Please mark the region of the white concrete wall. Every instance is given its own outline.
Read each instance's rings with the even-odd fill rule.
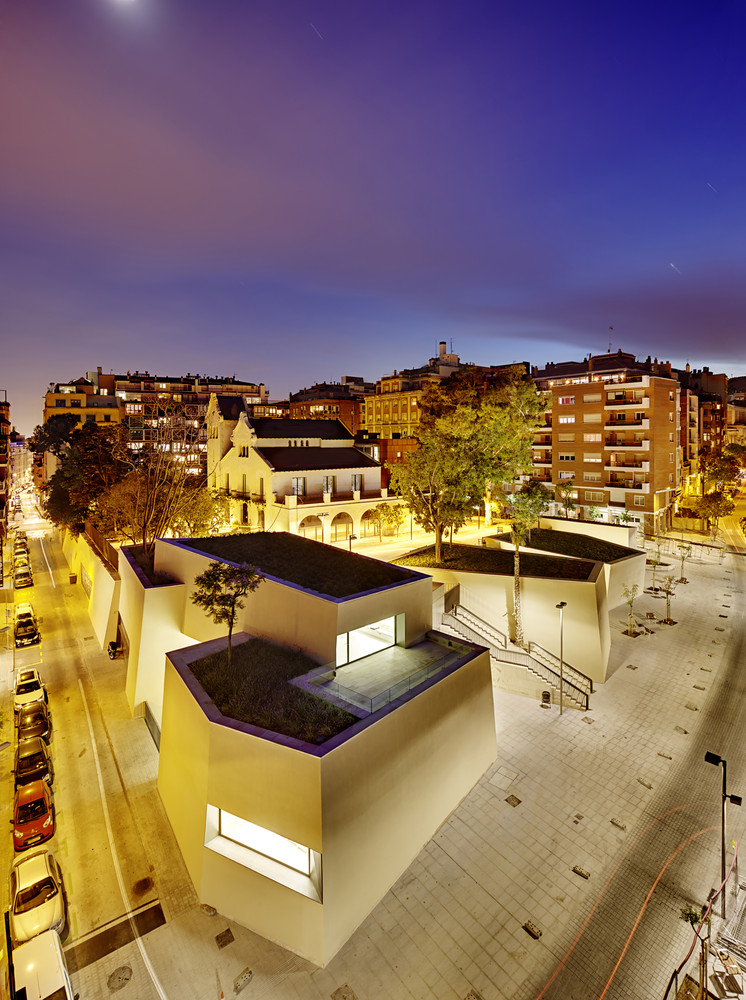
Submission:
[[[603,564],[596,563],[590,581],[579,581],[521,577],[521,613],[525,640],[536,642],[559,656],[559,614],[555,606],[562,600],[568,602],[564,612],[564,660],[596,682],[605,681],[610,649],[609,609]],[[479,574],[417,567],[441,583],[460,583],[460,603],[507,636],[511,634],[510,624],[513,611],[513,575]]]
[[[322,796],[324,895],[324,959],[328,963],[493,762],[497,753],[489,655],[485,652],[323,757],[321,766]]]
[[[539,527],[550,530],[566,531],[572,533],[585,535],[638,550],[638,525],[612,524],[589,520],[566,519],[558,517],[548,517],[542,516],[539,520]]]
[[[217,720],[217,712],[191,676],[178,673],[197,651],[183,650],[173,654],[167,666],[158,789],[200,900],[216,907],[224,915],[320,965],[326,965],[496,758],[496,742],[489,656],[484,652],[416,697],[369,723],[358,724],[355,736],[333,740],[327,748],[296,748],[291,741],[268,739]],[[207,804],[227,810],[322,853],[323,902],[308,898],[204,846]]]
[[[130,709],[134,713],[139,713],[143,704],[147,703],[158,725],[161,726],[166,651],[194,644],[196,640],[182,631],[183,611],[186,589],[183,583],[152,586],[137,573],[127,557],[126,550],[120,550],[120,575],[122,579],[120,613],[130,644],[127,668],[126,692]]]
[[[78,574],[78,586],[80,586],[81,569],[85,570],[91,582],[91,590],[88,596],[88,612],[95,635],[102,648],[116,637],[118,607],[120,596],[120,577],[99,556],[91,546],[85,535],[76,536],[67,531],[62,534],[63,555],[68,563],[70,571]]]

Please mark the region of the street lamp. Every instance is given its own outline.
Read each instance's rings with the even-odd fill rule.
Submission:
[[[352,541],[357,539],[357,536],[351,533],[348,537],[349,546],[349,550],[350,554],[352,550]]]
[[[560,611],[560,716],[562,716],[563,710],[563,670],[564,666],[563,659],[563,613],[564,609],[567,605],[567,602],[562,601],[555,606]]]
[[[725,835],[726,823],[726,801],[730,800],[734,805],[742,806],[742,797],[735,795],[728,795],[726,788],[727,776],[727,760],[708,750],[705,755],[705,762],[718,766],[722,764],[723,771],[722,790],[721,825],[721,881],[722,885],[721,912],[722,919],[725,920],[726,914],[726,891],[725,886],[726,860]]]

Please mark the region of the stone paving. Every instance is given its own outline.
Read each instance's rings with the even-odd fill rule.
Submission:
[[[122,999],[231,997],[236,978],[249,969],[253,975],[242,996],[283,1000],[371,1000],[383,997],[406,1000],[504,1000],[535,997],[576,934],[645,811],[650,789],[663,784],[697,721],[698,712],[734,628],[742,628],[743,597],[734,581],[731,563],[705,551],[687,564],[688,585],[679,587],[671,605],[676,627],[653,624],[653,633],[633,640],[625,636],[626,606],[611,615],[612,650],[608,682],[594,693],[590,712],[542,710],[535,700],[496,691],[498,759],[325,970],[320,969],[220,916],[201,911],[155,789],[157,754],[143,721],[129,719],[123,689],[123,666],[87,644],[82,654],[91,696],[106,725],[106,736],[95,723],[109,795],[117,795],[117,783],[127,790],[129,807],[167,923],[76,973],[72,980],[82,999],[110,996],[112,976],[123,967],[132,969],[132,978],[116,992]],[[641,991],[609,992],[608,996],[661,996],[672,968],[687,950],[691,938],[681,920],[668,929],[669,961],[664,969],[640,969]],[[651,610],[661,619],[666,604],[647,593],[635,602],[638,618]],[[580,941],[589,965],[589,991],[593,988],[592,965],[601,942]],[[85,595],[78,589],[71,600],[83,634]],[[718,871],[696,875],[696,891],[706,894]],[[234,940],[221,949],[215,938],[229,927]],[[522,927],[529,920],[543,932],[537,942]],[[733,611],[723,618],[724,593],[732,593]],[[587,880],[572,872],[573,865],[591,873]],[[678,577],[678,561],[672,558],[670,571]]]

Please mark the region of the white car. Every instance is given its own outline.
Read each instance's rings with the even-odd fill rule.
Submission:
[[[10,930],[14,943],[20,944],[50,929],[62,934],[66,923],[67,913],[62,876],[53,855],[48,850],[40,850],[16,860],[12,866],[10,876]]]
[[[38,670],[34,668],[22,668],[18,673],[14,691],[14,712],[17,713],[25,706],[41,700],[48,701],[47,692]]]

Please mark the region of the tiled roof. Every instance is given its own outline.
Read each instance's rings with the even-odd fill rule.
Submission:
[[[255,450],[275,471],[295,471],[299,472],[328,469],[375,469],[381,467],[377,462],[353,447],[344,448],[302,447],[263,447]]]

